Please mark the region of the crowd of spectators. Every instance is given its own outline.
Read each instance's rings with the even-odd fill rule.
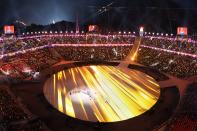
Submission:
[[[46,42],[48,41],[40,41],[40,39],[38,38],[33,38],[31,39],[11,39],[11,40],[9,39],[4,41],[0,46],[0,51],[2,55],[5,54],[14,52],[18,51],[22,51],[23,50],[32,48],[41,46],[49,44]]]
[[[162,72],[164,72],[180,78],[186,78],[192,76],[197,75],[197,59],[192,58],[190,57],[173,54],[156,50],[145,48],[141,48],[138,54],[138,58],[137,61],[142,64],[156,69]]]
[[[35,119],[37,120],[32,121],[33,118],[34,120],[34,116],[27,111],[20,103],[5,87],[1,88],[0,89],[0,130],[3,131],[16,129],[21,130],[27,130],[29,131],[28,128],[32,130],[32,131],[35,130],[35,131],[47,129],[45,125],[42,121]],[[19,128],[16,128],[17,127]]]
[[[14,121],[18,121],[28,119],[28,115],[17,105],[17,103],[6,90],[1,89],[0,92],[0,116],[1,120],[0,121],[2,122],[9,123]]]
[[[0,65],[0,74],[16,78],[23,79],[32,79],[35,74],[52,65],[59,62],[60,60],[75,61],[117,61],[124,60],[129,53],[135,40],[135,37],[130,35],[122,36],[124,35],[111,35],[107,36],[103,35],[64,35],[47,35],[12,39],[4,40],[0,47],[1,55],[8,54],[2,58]],[[148,48],[142,46],[140,50],[138,55],[137,62],[142,64],[156,69],[163,72],[182,78],[186,78],[197,74],[197,59],[192,57],[175,54]],[[154,47],[176,51],[189,53],[196,54],[197,49],[197,45],[193,43],[181,43],[177,41],[166,39],[153,38],[149,37],[145,37],[142,41],[142,45]],[[69,44],[96,45],[100,44],[105,45],[113,45],[111,46],[83,46],[78,47],[76,46],[60,46],[63,45],[67,45]],[[17,51],[21,51],[19,54],[12,54]],[[121,46],[123,44],[129,44],[126,46]],[[28,50],[27,53],[23,50]],[[119,46],[115,45],[112,44],[118,44]]]
[[[183,97],[182,101],[181,101],[179,106],[178,109],[173,117],[169,122],[167,125],[166,130],[167,131],[196,131],[197,129],[197,95],[196,97],[197,91],[197,83],[193,83],[188,87],[184,96]]]
[[[29,37],[22,38],[16,39],[18,38],[12,39],[8,39],[3,41],[3,42],[0,46],[0,50],[1,54],[5,54],[31,48],[47,45],[54,44],[131,44],[134,42],[135,38],[134,36],[112,36],[94,35],[46,35],[48,36],[43,35],[45,36],[41,36]]]
[[[7,130],[14,131],[22,131],[20,130],[27,131],[45,131],[49,130],[46,126],[40,119],[36,118],[31,120],[30,120],[26,122],[18,124],[13,124],[8,126],[7,129]]]
[[[145,45],[150,46],[157,47],[159,48],[171,50],[181,52],[193,54],[197,54],[197,44],[195,43],[193,43],[185,39],[183,40],[167,39],[168,38],[164,39],[161,39],[153,37],[146,37],[148,38],[144,38],[142,43]]]

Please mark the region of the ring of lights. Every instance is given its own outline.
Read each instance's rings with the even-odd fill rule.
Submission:
[[[126,120],[136,117],[144,113],[149,110],[155,105],[158,100],[160,96],[160,88],[156,81],[151,77],[139,71],[127,68],[123,68],[109,63],[99,65],[95,64],[91,65],[80,63],[79,65],[73,64],[76,66],[67,66],[67,68],[54,74],[46,80],[44,87],[44,94],[48,102],[54,107],[61,112],[71,117],[86,121],[97,122],[114,122]]]

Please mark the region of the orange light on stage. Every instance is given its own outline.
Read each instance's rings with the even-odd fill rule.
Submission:
[[[4,33],[7,34],[14,34],[14,26],[4,26]]]
[[[151,77],[139,71],[126,68],[122,67],[99,65],[92,65],[90,66],[85,66],[72,68],[61,71],[48,78],[44,86],[44,94],[49,103],[58,110],[63,113],[71,117],[76,118],[82,120],[96,122],[115,122],[120,121],[127,120],[140,115],[151,109],[155,105],[158,100],[160,96],[160,87],[158,83]]]
[[[188,28],[186,27],[178,27],[177,30],[177,35],[188,35]]]

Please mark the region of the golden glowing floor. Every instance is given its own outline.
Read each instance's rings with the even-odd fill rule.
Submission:
[[[67,70],[61,71],[54,75],[46,81],[44,88],[44,93],[46,98],[55,108],[69,116],[83,120],[97,122],[112,122],[126,120],[140,115],[148,110],[156,103],[159,98],[160,94],[160,88],[156,81],[152,78],[144,73],[126,68],[120,68],[112,66],[85,66],[81,67],[72,68]]]

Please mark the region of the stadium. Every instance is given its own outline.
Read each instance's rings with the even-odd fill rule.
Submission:
[[[5,131],[18,131],[22,130],[27,131],[66,131],[80,130],[95,131],[99,130],[103,131],[108,130],[117,131],[121,130],[130,131],[195,131],[197,128],[197,66],[197,39],[191,36],[188,27],[184,26],[176,26],[176,33],[153,32],[149,32],[146,26],[138,26],[136,30],[121,31],[119,30],[105,32],[104,28],[109,28],[109,25],[104,25],[92,23],[82,27],[77,18],[74,26],[69,23],[53,21],[51,25],[44,27],[32,25],[27,26],[25,22],[19,21],[3,25],[3,32],[0,38],[0,112],[0,130]],[[113,2],[104,6],[97,13],[101,15],[116,8]]]

